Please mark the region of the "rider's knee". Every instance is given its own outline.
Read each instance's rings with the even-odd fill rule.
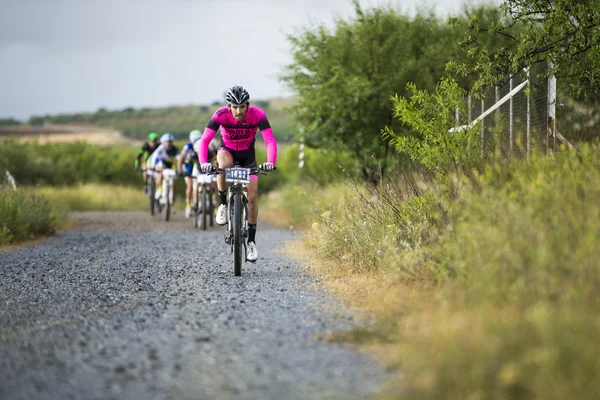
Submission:
[[[257,196],[255,192],[251,192],[249,191],[247,195],[248,201],[250,204],[254,205],[256,202]]]

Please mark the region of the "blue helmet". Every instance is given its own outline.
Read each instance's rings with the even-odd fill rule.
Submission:
[[[160,142],[163,143],[170,141],[174,141],[174,136],[172,133],[166,132],[168,133],[164,133],[161,137]]]

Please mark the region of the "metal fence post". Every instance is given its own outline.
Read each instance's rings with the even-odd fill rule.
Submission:
[[[527,77],[528,81],[527,86],[527,102],[526,135],[526,155],[527,161],[529,161],[530,151],[530,136],[531,114],[531,91],[530,76],[530,72],[528,68],[527,73]]]
[[[482,157],[484,155],[485,147],[485,118],[482,118],[481,121],[482,126],[481,127],[481,153]],[[482,115],[485,111],[485,101],[483,98],[481,101],[481,113]]]
[[[513,100],[512,95],[509,101],[509,150],[512,157],[513,149]],[[513,88],[513,78],[511,77],[509,81],[509,93],[512,92]]]
[[[555,151],[556,135],[555,116],[556,118],[556,79],[554,75],[553,75],[548,78],[548,87],[547,110],[548,114],[547,121],[547,152],[553,153]],[[553,65],[550,63],[548,68],[552,69]]]

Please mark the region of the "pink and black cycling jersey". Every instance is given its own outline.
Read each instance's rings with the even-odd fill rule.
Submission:
[[[220,127],[223,146],[234,151],[242,151],[251,149],[254,145],[257,130],[260,129],[267,149],[267,161],[275,164],[277,153],[277,145],[272,130],[265,113],[262,109],[254,106],[249,106],[243,121],[239,122],[235,119],[228,107],[224,106],[215,111],[200,140],[199,151],[199,157],[200,163],[206,163],[208,159],[208,145],[215,135],[217,131]]]

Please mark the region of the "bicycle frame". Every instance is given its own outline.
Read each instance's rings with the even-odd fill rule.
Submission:
[[[256,175],[263,172],[261,168],[215,168],[207,174],[225,174],[227,182],[229,183],[227,191],[228,195],[227,203],[229,215],[227,227],[227,231],[225,235],[225,242],[231,246],[231,251],[234,255],[234,274],[237,276],[241,275],[242,257],[242,249],[244,256],[244,261],[248,261],[246,258],[247,247],[246,242],[248,235],[248,206],[247,189],[246,185],[249,181],[250,175]],[[229,172],[232,175],[228,176]]]
[[[153,216],[155,212],[156,201],[155,196],[156,187],[155,172],[149,169],[142,168],[138,168],[137,170],[146,173],[147,177],[146,183],[148,192],[147,193],[150,209],[150,214]]]
[[[150,205],[150,211],[151,215],[155,215],[155,206],[156,202],[155,197],[156,185],[155,178],[153,173],[148,173],[147,176],[148,176],[147,180],[148,190],[148,198]]]
[[[175,169],[167,168],[162,171],[163,178],[162,187],[162,193],[161,195],[165,203],[165,220],[168,221],[170,220],[171,207],[173,203],[173,190],[174,182],[176,174]]]
[[[214,195],[216,191],[213,186],[214,184],[212,180],[207,181],[206,179],[202,179],[204,175],[197,176],[197,201],[195,204],[196,209],[194,217],[194,225],[197,229],[200,225],[203,230],[207,230],[207,219],[210,219],[210,226],[213,226],[214,218]],[[201,217],[201,225],[199,222]],[[206,193],[207,198],[204,197]]]
[[[228,223],[228,232],[229,236],[225,238],[225,242],[232,245],[232,253],[233,251],[233,224],[235,208],[234,202],[234,198],[236,195],[240,197],[243,207],[241,234],[244,241],[244,252],[246,249],[245,239],[247,238],[248,226],[248,218],[247,220],[248,210],[247,187],[240,183],[234,183],[228,186],[228,210],[229,214]]]

